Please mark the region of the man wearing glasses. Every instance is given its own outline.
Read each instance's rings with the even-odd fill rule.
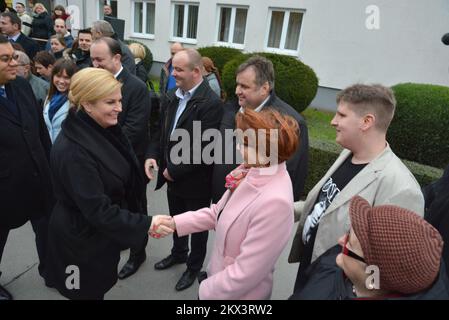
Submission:
[[[413,175],[391,149],[386,140],[387,131],[393,117],[396,103],[392,90],[380,85],[365,85],[357,84],[343,90],[337,97],[337,112],[330,124],[336,129],[336,140],[344,149],[338,158],[325,175],[309,193],[306,200],[295,203],[295,220],[299,222],[289,257],[289,263],[300,262],[295,285],[295,291],[302,286],[306,268],[321,255],[336,244],[339,237],[349,229],[348,207],[350,199],[356,195],[363,196],[371,205],[394,204],[410,210],[421,216],[424,214],[424,199],[419,185]]]
[[[0,34],[0,261],[10,230],[21,226],[30,220],[36,236],[36,244],[40,262],[39,273],[43,276],[48,222],[47,218],[53,204],[52,188],[49,165],[50,141],[41,110],[35,98],[32,90],[27,80],[17,76],[18,58],[11,44],[6,37]],[[12,300],[11,294],[0,285],[0,300]]]
[[[432,300],[449,299],[449,282],[446,275],[442,256],[443,240],[439,232],[429,223],[412,211],[393,205],[382,205],[372,207],[363,197],[355,196],[350,201],[348,213],[351,224],[350,230],[338,240],[338,244],[319,257],[308,269],[304,280],[305,284],[290,297],[290,299],[308,300],[385,299],[418,300]]]

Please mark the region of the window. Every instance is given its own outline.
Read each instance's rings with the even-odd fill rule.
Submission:
[[[281,10],[274,9],[270,10],[271,16],[267,41],[267,50],[280,51],[289,54],[296,55],[299,50],[299,44],[300,34],[303,16],[304,13],[299,11]]]
[[[179,41],[196,43],[197,31],[199,6],[195,4],[181,4],[175,3],[173,7],[173,38],[178,39]]]
[[[132,1],[133,23],[133,36],[144,36],[148,37],[148,35],[154,37],[155,19],[155,1]]]
[[[98,3],[98,18],[101,20],[105,19],[104,18],[104,7],[105,5],[109,5],[111,7],[112,11],[111,16],[113,17],[117,17],[117,0],[99,0]]]
[[[243,48],[244,41],[245,37],[245,33],[248,8],[232,7],[223,7],[225,6],[219,8],[220,16],[219,20],[217,41],[220,43],[224,43],[233,46]]]

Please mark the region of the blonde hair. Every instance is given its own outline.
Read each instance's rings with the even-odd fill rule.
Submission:
[[[43,11],[48,13],[48,11],[45,6],[41,3],[36,3],[33,8],[33,12],[36,12],[37,7],[40,7],[38,6],[42,7]]]
[[[74,75],[71,80],[70,90],[68,96],[72,106],[78,110],[83,110],[84,108],[82,105],[83,102],[94,102],[107,97],[118,89],[121,89],[122,85],[110,72],[103,69],[93,68],[85,68]]]
[[[134,57],[134,58],[138,58],[142,60],[145,58],[146,54],[144,46],[138,43],[132,43],[128,45],[128,46]]]

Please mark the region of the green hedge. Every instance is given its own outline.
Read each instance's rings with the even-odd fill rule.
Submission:
[[[222,75],[222,82],[225,90],[228,97],[233,97],[235,94],[235,72],[239,65],[252,56],[257,55],[263,56],[272,61],[275,71],[275,91],[278,96],[293,107],[300,113],[308,107],[316,95],[318,87],[318,79],[315,73],[311,68],[295,58],[290,56],[268,53],[252,53],[235,57],[225,65]]]
[[[309,160],[309,170],[304,193],[305,196],[324,175],[337,158],[342,149],[337,144],[324,140],[310,139]],[[404,164],[408,167],[422,187],[428,185],[429,183],[438,179],[442,176],[444,170],[437,168],[431,167],[408,161],[404,161]]]
[[[226,47],[221,47],[213,46],[211,47],[203,47],[198,49],[198,51],[202,56],[209,57],[213,61],[215,66],[218,68],[220,75],[222,74],[224,65],[229,61],[238,56],[242,54],[240,50],[234,48]]]
[[[392,88],[395,94],[397,101],[396,113],[388,132],[388,140],[398,156],[405,159],[440,168],[446,167],[449,163],[449,88],[435,85],[406,83],[397,85]]]
[[[126,44],[137,43],[143,45],[145,49],[146,55],[145,59],[144,60],[144,65],[146,69],[146,70],[150,71],[153,63],[153,56],[151,50],[143,43],[139,41],[129,39],[124,41]]]

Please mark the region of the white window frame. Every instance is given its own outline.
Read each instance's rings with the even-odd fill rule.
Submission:
[[[200,13],[199,15],[200,4],[196,2],[172,2],[171,11],[171,19],[170,42],[177,42],[189,44],[198,44],[198,39],[187,38],[188,21],[189,5],[198,6],[197,29],[197,36],[198,38],[199,25]],[[184,14],[183,33],[183,37],[175,37],[174,35],[175,9],[176,5],[184,5]]]
[[[245,6],[221,5],[217,5],[217,10],[216,29],[215,33],[216,35],[216,39],[215,46],[223,46],[230,47],[241,50],[244,50],[246,41],[247,32],[247,25],[248,19],[249,7]],[[245,34],[243,44],[233,43],[235,24],[236,13],[237,9],[247,9],[247,19],[245,23]],[[219,41],[219,36],[221,16],[221,8],[232,8],[229,34],[229,38],[232,38],[230,42]]]
[[[147,3],[151,3],[155,5],[155,12],[156,10],[156,1],[154,0],[132,0],[131,3],[131,16],[132,14],[131,25],[132,31],[130,36],[136,38],[151,39],[155,39],[155,34],[152,34],[143,32],[143,33],[134,32],[135,20],[135,14],[134,16],[135,8],[135,4],[138,3],[143,3],[143,7],[142,8],[143,12],[142,17],[142,30],[144,31],[146,30],[147,14]],[[155,30],[156,28],[156,24],[154,24],[155,26]],[[156,11],[155,13],[155,18],[156,16]]]
[[[306,10],[296,9],[274,8],[269,8],[268,22],[266,34],[264,42],[264,51],[273,53],[277,53],[282,54],[294,56],[299,56],[300,50],[301,40],[303,32],[303,27]],[[290,13],[300,13],[303,15],[302,18],[300,32],[299,31],[298,47],[296,50],[284,49],[287,36],[288,25],[290,18]],[[281,36],[280,48],[276,48],[268,47],[268,42],[270,34],[269,35],[272,18],[273,11],[284,11],[284,18]]]

